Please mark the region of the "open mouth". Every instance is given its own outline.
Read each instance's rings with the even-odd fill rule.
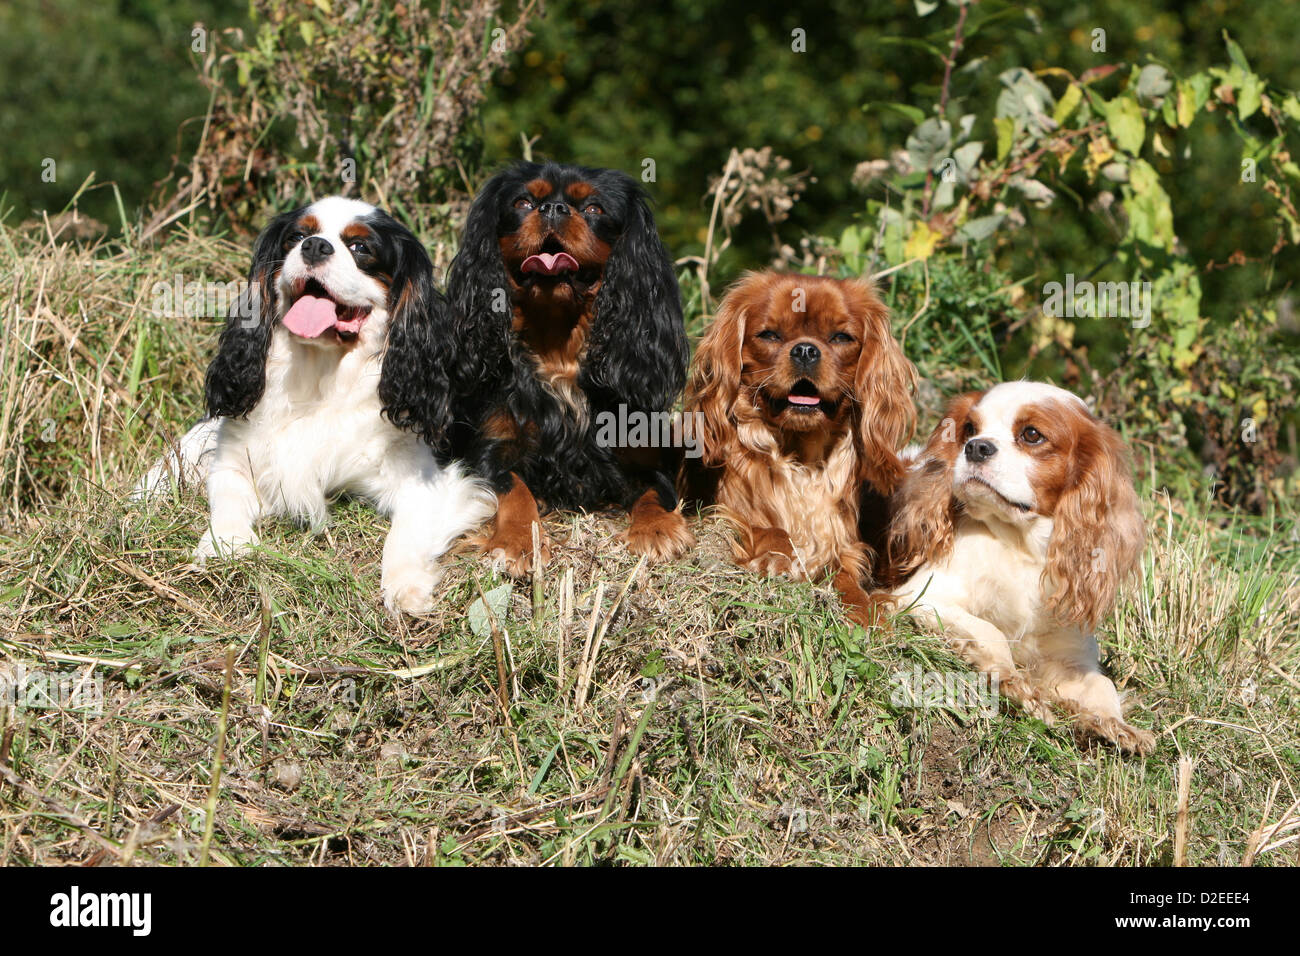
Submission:
[[[556,237],[550,235],[544,242],[540,252],[527,257],[519,266],[522,274],[534,274],[552,277],[579,270],[579,265],[576,259],[566,251]]]
[[[282,321],[285,327],[294,334],[307,339],[317,339],[331,331],[342,341],[355,340],[371,310],[369,306],[353,306],[337,301],[317,279],[307,279]]]
[[[799,379],[785,397],[779,397],[767,394],[765,396],[773,415],[780,415],[788,410],[800,415],[809,415],[818,412],[832,418],[839,403],[834,400],[823,398],[814,383],[807,379]]]
[[[989,482],[985,479],[976,475],[971,475],[966,480],[967,484],[973,483],[978,484],[985,488],[1002,501],[1008,505],[1023,513],[1027,513],[1031,511],[1031,506],[1011,499],[1002,493]]]

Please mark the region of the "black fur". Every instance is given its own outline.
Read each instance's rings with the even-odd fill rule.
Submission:
[[[437,444],[443,456],[465,459],[501,493],[509,488],[515,472],[546,507],[564,509],[627,506],[648,489],[655,489],[666,509],[674,507],[672,450],[603,448],[597,441],[599,414],[626,406],[629,412],[669,411],[684,386],[688,351],[673,263],[658,235],[646,196],[639,184],[619,171],[545,163],[518,163],[491,178],[472,204],[459,251],[451,267],[448,284],[451,319],[446,350],[448,390],[443,403],[434,395],[423,411],[431,433],[445,430],[446,440]],[[582,277],[589,285],[601,281],[577,381],[590,409],[585,427],[540,379],[529,351],[512,329],[513,306],[499,239],[518,230],[522,215],[512,206],[526,182],[544,178],[558,189],[579,179],[593,185],[604,213],[589,220],[591,231],[611,249],[602,273]],[[502,440],[485,434],[485,426],[507,413],[520,428],[520,440]]]
[[[231,311],[220,337],[217,353],[206,371],[205,391],[208,416],[243,417],[258,404],[265,386],[265,364],[277,311],[276,279],[287,255],[282,243],[286,231],[294,225],[304,212],[302,208],[276,216],[258,237],[248,277],[248,290]]]

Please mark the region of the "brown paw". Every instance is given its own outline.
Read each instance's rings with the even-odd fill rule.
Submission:
[[[634,519],[622,537],[631,553],[647,556],[648,560],[659,562],[673,560],[685,554],[696,542],[682,514],[675,512],[662,512],[654,518],[639,521]]]
[[[1018,702],[1027,715],[1038,719],[1048,726],[1055,724],[1055,717],[1047,701],[1020,675],[1003,676],[998,674],[998,684],[1001,693]]]
[[[494,568],[514,578],[528,577],[533,568],[533,551],[531,534],[526,536],[515,532],[503,532],[499,530],[489,538],[485,539],[480,538],[476,541]],[[549,539],[543,534],[539,543],[540,558],[543,565],[550,561]]]
[[[1080,715],[1077,726],[1083,731],[1110,741],[1123,751],[1141,756],[1148,756],[1156,749],[1156,737],[1150,732],[1131,725],[1120,719],[1109,717],[1098,717],[1091,715]]]
[[[789,576],[793,569],[793,557],[780,551],[767,551],[741,562],[743,566],[764,576]]]

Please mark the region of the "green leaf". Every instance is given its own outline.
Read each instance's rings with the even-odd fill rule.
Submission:
[[[922,123],[927,115],[919,108],[906,104],[886,102],[873,102],[862,105],[863,112],[875,111],[890,111],[895,112],[909,119],[916,124]]]
[[[962,225],[957,231],[957,236],[968,241],[976,242],[984,240],[994,233],[1004,220],[1005,215],[990,215],[972,219]]]
[[[499,624],[505,620],[513,584],[507,583],[489,591],[470,605],[466,613],[472,633],[479,637],[487,637],[492,633],[487,611],[488,607]],[[485,607],[484,598],[488,601]]]
[[[1241,120],[1245,120],[1259,109],[1264,88],[1263,82],[1252,73],[1248,73],[1244,78],[1237,96],[1238,115]]]
[[[1145,138],[1145,123],[1140,107],[1134,98],[1123,95],[1102,104],[1102,108],[1112,135],[1116,143],[1121,149],[1134,155],[1139,153]]]
[[[1151,102],[1166,95],[1172,87],[1168,72],[1164,67],[1157,64],[1148,64],[1141,69],[1136,86],[1138,97],[1146,101]]]
[[[1247,60],[1241,48],[1230,36],[1225,28],[1222,33],[1230,59],[1237,66],[1244,72],[1250,72],[1250,68]]]
[[[1172,212],[1169,197],[1162,186],[1155,170],[1145,161],[1139,159],[1132,162],[1129,167],[1129,184],[1125,189],[1125,209],[1129,217],[1128,239],[1135,240],[1172,251],[1174,239]]]
[[[1001,163],[1009,154],[1013,145],[1016,128],[1016,121],[1010,117],[1000,117],[993,120],[997,136],[997,161]]]
[[[914,0],[914,4],[917,14],[922,17],[927,16],[935,11],[939,6],[939,0]]]
[[[908,136],[906,147],[913,164],[917,169],[924,170],[933,169],[937,161],[947,153],[951,140],[951,125],[945,120],[932,117],[923,122]]]
[[[1053,118],[1057,124],[1063,123],[1072,113],[1082,99],[1082,88],[1077,84],[1071,83],[1060,98],[1053,113]]]

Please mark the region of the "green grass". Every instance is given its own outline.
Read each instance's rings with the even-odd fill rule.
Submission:
[[[378,599],[383,520],[346,502],[321,537],[281,523],[264,527],[262,549],[246,560],[196,571],[187,562],[206,519],[203,501],[183,494],[142,509],[124,500],[131,482],[198,410],[202,358],[216,326],[148,315],[149,288],[177,271],[236,278],[245,252],[218,241],[184,236],[156,249],[93,253],[8,231],[0,242],[5,323],[0,552],[0,673],[25,668],[96,674],[104,680],[104,713],[0,707],[0,863],[197,864],[201,854],[228,647],[236,651],[210,856],[213,864],[1172,864],[1178,757],[1194,759],[1186,853],[1189,864],[1294,864],[1299,836],[1300,582],[1295,511],[1245,518],[1145,489],[1151,543],[1140,573],[1101,630],[1104,664],[1134,700],[1133,721],[1158,733],[1158,752],[1145,761],[1028,718],[1004,704],[995,716],[892,706],[890,675],[920,669],[965,672],[940,639],[900,620],[893,633],[848,627],[830,586],[762,580],[733,567],[714,521],[694,520],[701,547],[679,563],[641,568],[616,540],[623,515],[554,515],[546,523],[557,547],[538,585],[515,584],[503,620],[504,689],[491,633],[475,634],[465,613],[478,594],[503,582],[466,550],[452,556],[440,606],[423,620],[391,621]],[[53,442],[38,433],[47,418],[56,421]]]

